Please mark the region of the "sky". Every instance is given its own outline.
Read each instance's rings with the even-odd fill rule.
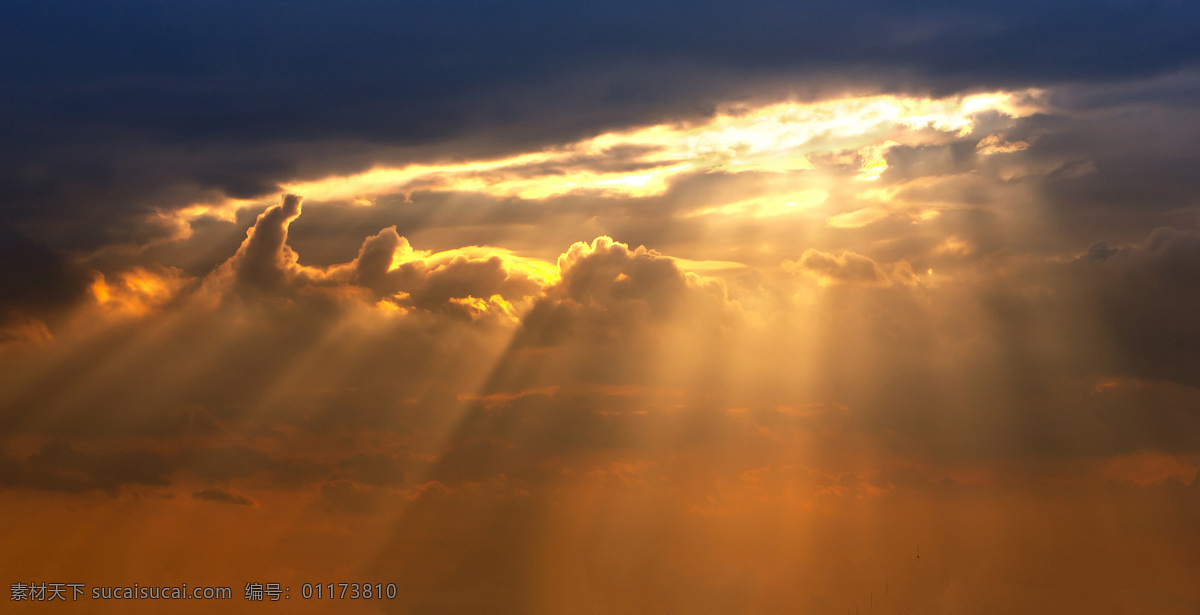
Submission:
[[[514,613],[932,613],[1195,614],[1200,608],[1200,100],[1200,3],[1164,0],[961,2],[410,2],[8,1],[0,5],[0,560],[6,610],[72,612]],[[94,599],[93,588],[231,587],[223,602]],[[74,603],[17,602],[18,585],[74,583],[88,588]],[[353,599],[304,596],[331,583],[392,584],[392,596]],[[285,607],[245,599],[247,583],[280,583]]]

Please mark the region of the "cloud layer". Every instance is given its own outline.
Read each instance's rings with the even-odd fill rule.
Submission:
[[[930,612],[1194,613],[1200,603],[1200,413],[1200,208],[1196,7],[1183,2],[1025,3],[1021,6],[697,4],[335,4],[228,6],[221,2],[76,6],[12,1],[0,13],[0,390],[0,575],[12,582],[243,586],[247,583],[396,583],[396,599],[336,603],[339,609],[393,613],[627,613]],[[90,603],[116,613],[156,605]],[[230,612],[262,606],[235,599]]]

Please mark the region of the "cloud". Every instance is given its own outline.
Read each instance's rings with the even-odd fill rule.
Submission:
[[[383,454],[361,454],[340,461],[338,465],[339,474],[349,480],[366,485],[373,486],[400,487],[407,482],[407,473],[406,468],[411,468],[416,465],[413,461],[402,457]]]
[[[830,8],[817,11],[753,4],[735,16],[716,9],[637,8],[635,21],[612,17],[635,7],[555,8],[555,28],[545,28],[543,9],[473,5],[455,13],[436,7],[324,7],[288,16],[244,7],[176,6],[163,14],[173,35],[161,39],[145,35],[161,27],[122,21],[101,6],[89,17],[65,17],[37,6],[12,9],[1,53],[19,70],[0,92],[10,103],[0,128],[14,146],[0,157],[0,205],[7,218],[57,247],[88,250],[115,243],[142,246],[182,232],[155,215],[216,204],[227,198],[263,200],[288,185],[441,161],[497,160],[640,126],[701,123],[731,105],[757,106],[761,101],[820,101],[851,93],[941,97],[1035,86],[1104,89],[1102,95],[1067,97],[1066,103],[1120,102],[1157,75],[1189,75],[1197,57],[1185,43],[1193,38],[1193,8],[1159,2],[1155,10],[1129,11],[1119,5],[1105,6],[1084,25],[1063,9],[1032,4],[1019,16],[982,5],[948,14],[941,5]],[[47,46],[52,38],[30,34],[42,27],[91,33],[93,43]],[[1173,102],[1187,99],[1186,89],[1154,86],[1154,97]],[[297,52],[315,39],[328,41],[325,54]],[[1113,40],[1140,50],[1135,59],[1116,53]],[[211,36],[223,41],[220,51],[205,43]],[[721,33],[696,39],[695,32]]]
[[[183,292],[194,281],[184,277],[178,269],[163,267],[149,269],[139,266],[134,266],[114,273],[111,279],[100,272],[94,272],[95,278],[91,285],[93,300],[107,311],[139,316],[156,309],[181,296]]]
[[[584,340],[619,340],[649,333],[649,327],[656,324],[701,322],[717,328],[736,326],[741,320],[740,307],[728,298],[727,289],[721,280],[683,272],[673,259],[641,246],[634,249],[603,235],[589,243],[577,242],[558,258],[561,281],[546,289],[545,297],[536,304],[524,320],[517,343],[552,344],[560,337],[569,344]]]
[[[1063,267],[1038,259],[1008,261],[966,241],[923,244],[926,256],[959,267],[948,274],[916,274],[906,259],[880,261],[851,250],[809,249],[781,266],[786,277],[768,270],[718,269],[699,275],[683,270],[691,262],[603,237],[570,245],[553,264],[494,247],[468,246],[434,252],[416,248],[392,226],[364,239],[351,261],[311,266],[289,244],[290,230],[303,219],[299,197],[289,196],[259,215],[236,252],[197,286],[171,286],[168,303],[150,296],[120,325],[145,330],[131,339],[119,369],[105,367],[103,346],[88,346],[86,335],[64,341],[65,360],[40,366],[13,361],[4,420],[13,430],[76,435],[226,433],[247,429],[380,429],[400,433],[467,409],[484,412],[511,405],[522,412],[543,412],[567,399],[587,411],[559,426],[572,434],[594,429],[599,442],[628,436],[597,417],[642,416],[642,403],[621,405],[567,394],[578,386],[737,392],[729,405],[792,405],[811,397],[852,403],[865,429],[893,429],[940,453],[961,452],[996,428],[1014,429],[1016,445],[1057,450],[1124,450],[1138,442],[1155,443],[1156,418],[1133,438],[1101,441],[1067,435],[1087,409],[1079,399],[1062,403],[1076,414],[1049,430],[1042,415],[1047,393],[1079,395],[1074,377],[1097,370],[1188,382],[1187,321],[1152,313],[1156,305],[1186,304],[1190,234],[1163,231],[1146,243]],[[246,448],[225,463],[218,449],[192,460],[195,475],[218,481],[253,479],[262,484],[298,484],[333,471],[323,464],[294,466]],[[1070,317],[1077,290],[1102,298],[1093,306],[1124,306],[1106,329],[1122,333],[1124,342],[1110,349],[1088,340],[1090,319]],[[935,393],[942,388],[974,400],[982,391],[1005,390],[975,405],[978,417],[938,436],[930,424],[950,417],[951,405]],[[407,465],[385,471],[385,458],[339,469],[338,478],[369,486],[409,479]],[[1171,425],[1186,397],[1172,394],[1159,417]],[[92,313],[73,335],[100,334],[106,325]],[[790,379],[819,361],[826,376],[819,381]],[[152,281],[149,270],[129,269],[128,288]],[[123,310],[126,302],[98,302],[89,310]],[[1146,290],[1153,299],[1134,311],[1131,298]],[[941,352],[961,357],[953,366],[940,362]],[[1011,427],[1011,405],[1026,409]],[[696,400],[662,401],[669,406],[687,407]],[[67,380],[80,383],[68,392],[55,384]],[[192,349],[185,359],[172,354],[178,346]],[[807,279],[828,287],[815,296]],[[557,391],[550,401],[529,391]],[[1124,411],[1112,410],[1111,421],[1127,420]],[[1187,438],[1171,440],[1173,447],[1191,447]],[[1062,295],[1045,294],[1041,287],[1061,287]]]
[[[290,270],[297,266],[298,256],[287,245],[287,228],[301,213],[301,197],[293,194],[287,194],[280,205],[269,208],[259,216],[253,228],[247,233],[247,237],[237,252],[225,265],[230,268],[239,287],[257,290],[276,291],[283,285]]]
[[[518,257],[505,250],[483,247],[468,247],[437,253],[414,250],[407,239],[398,235],[394,226],[385,229],[363,241],[357,256],[351,262],[325,267],[302,266],[299,255],[288,244],[288,228],[301,214],[301,197],[290,194],[260,215],[235,255],[215,270],[205,281],[207,292],[221,297],[224,284],[241,293],[259,293],[266,297],[305,297],[309,300],[332,301],[358,296],[369,305],[380,301],[401,311],[415,310],[446,313],[473,318],[484,316],[512,319],[517,318],[517,304],[530,303],[554,275],[549,266],[534,259]]]
[[[1195,386],[1200,385],[1200,322],[1194,316],[1200,309],[1200,237],[1197,233],[1170,228],[1159,228],[1139,243],[1115,249],[1102,242],[1092,246],[1087,255],[1072,264],[1070,272],[1081,280],[1117,349],[1116,358],[1123,372],[1141,377],[1160,378]]]
[[[678,297],[686,292],[687,284],[685,276],[671,260],[641,246],[634,250],[608,237],[600,237],[589,243],[577,242],[557,260],[563,278],[557,289],[567,298],[580,306],[605,307],[626,302],[643,302],[651,315],[660,318],[669,316]]]
[[[330,511],[337,513],[364,514],[378,511],[383,504],[382,494],[368,487],[359,486],[347,481],[338,481],[324,485],[321,489],[321,498]]]
[[[1118,253],[1119,249],[1113,248],[1109,248],[1106,241],[1098,241],[1089,248],[1087,254],[1087,258],[1098,261],[1102,261]]]
[[[804,252],[799,260],[785,260],[781,265],[782,270],[793,273],[802,273],[810,275],[822,286],[834,283],[863,284],[867,285],[888,286],[893,284],[912,285],[919,283],[919,279],[913,272],[911,266],[905,261],[901,260],[894,265],[892,273],[887,273],[880,265],[870,258],[851,252],[829,253],[814,249],[809,249]]]
[[[180,286],[167,273],[134,268],[98,279],[95,300],[82,305],[56,332],[56,345],[38,344],[40,349],[4,346],[0,419],[8,430],[52,436],[70,435],[89,441],[134,434],[159,438],[210,437],[251,428],[268,432],[297,426],[314,431],[370,425],[394,430],[428,411],[434,417],[462,406],[454,394],[471,392],[471,381],[502,348],[523,310],[539,297],[554,265],[498,249],[468,247],[437,253],[411,250],[393,229],[367,240],[359,259],[328,267],[309,267],[286,243],[287,232],[300,213],[299,198],[291,198],[263,213],[235,254],[202,281]],[[196,474],[217,482],[250,478],[266,484],[310,481],[316,469],[266,457],[252,449],[215,449],[190,460]],[[417,413],[398,413],[398,399],[422,399]],[[124,348],[122,360],[111,360],[114,343]]]
[[[205,489],[192,494],[193,499],[217,502],[221,502],[245,506],[253,506],[254,502],[243,496],[236,495],[227,491],[219,489]]]
[[[0,467],[0,484],[10,488],[73,492],[82,492],[99,490],[112,491],[129,485],[168,486],[174,467],[164,456],[145,450],[128,450],[109,453],[93,453],[77,450],[64,440],[56,439],[46,443],[35,453],[21,460],[6,459]]]
[[[428,191],[474,191],[496,196],[538,200],[571,194],[599,194],[609,197],[645,197],[663,194],[680,176],[702,172],[746,173],[799,171],[814,168],[807,156],[829,152],[856,151],[863,167],[859,175],[875,180],[888,166],[882,155],[900,140],[912,145],[970,134],[979,115],[993,114],[1009,118],[1025,117],[1041,110],[1039,90],[1030,90],[957,96],[940,99],[886,95],[845,97],[807,103],[787,102],[719,109],[714,116],[686,124],[660,124],[608,132],[586,139],[499,159],[433,164],[415,164],[399,168],[377,167],[353,176],[338,176],[286,186],[290,190],[313,195],[317,200],[374,201],[379,195]]]
[[[179,467],[185,469],[187,474],[208,482],[228,484],[234,481],[247,481],[259,487],[289,488],[302,487],[319,478],[328,475],[330,468],[320,463],[290,456],[271,455],[259,449],[241,445],[179,451],[175,456]]]
[[[67,256],[54,250],[48,246],[31,240],[0,227],[0,286],[4,291],[0,296],[0,343],[20,332],[15,329],[21,324],[40,323],[55,319],[85,300],[92,277],[86,268]]]
[[[297,198],[265,210],[234,254],[202,283],[177,287],[170,301],[146,301],[144,311],[111,322],[87,315],[124,306],[118,301],[88,303],[82,330],[66,330],[51,344],[8,349],[2,357],[6,424],[15,442],[0,462],[5,494],[30,500],[101,491],[123,506],[141,507],[133,496],[146,490],[254,508],[222,508],[226,522],[243,511],[270,524],[287,516],[289,533],[343,542],[349,528],[374,528],[360,569],[400,576],[406,609],[453,612],[495,601],[514,611],[549,578],[555,587],[594,588],[595,570],[624,584],[632,551],[677,588],[659,603],[701,611],[695,593],[725,598],[718,611],[761,595],[774,604],[832,604],[825,578],[796,589],[797,572],[752,566],[733,584],[721,564],[731,552],[744,562],[791,562],[796,542],[823,535],[811,549],[823,560],[881,561],[880,549],[855,542],[861,515],[889,520],[881,534],[904,552],[920,537],[924,560],[947,562],[946,579],[967,583],[953,571],[996,556],[993,542],[943,529],[989,523],[1020,526],[1053,495],[1076,524],[1098,501],[1139,502],[1146,517],[1130,521],[1161,557],[1178,557],[1196,543],[1185,514],[1195,507],[1196,386],[1111,373],[1131,347],[1088,342],[1094,309],[1133,301],[1133,319],[1167,318],[1193,285],[1194,233],[1165,229],[1138,243],[1096,248],[1072,261],[986,249],[941,230],[899,251],[958,265],[941,284],[921,283],[885,240],[871,253],[813,247],[785,266],[707,268],[702,276],[687,270],[691,261],[603,236],[567,245],[554,263],[487,246],[426,250],[387,226],[332,263],[311,264],[289,242],[303,217]],[[460,303],[489,293],[510,304],[512,317],[484,318]],[[1010,561],[1034,560],[1065,540],[1046,529]],[[611,597],[614,610],[640,605],[638,597]],[[841,603],[859,594],[855,580],[835,593]],[[1095,538],[1082,530],[1066,542],[1085,549]],[[65,434],[28,452],[30,440]],[[327,566],[324,554],[301,561]]]
[[[16,1],[0,5],[0,142],[0,222],[22,237],[0,237],[0,523],[23,530],[0,557],[12,578],[57,571],[66,552],[82,573],[134,577],[151,561],[168,574],[204,573],[247,543],[268,547],[237,564],[245,572],[287,560],[280,582],[369,576],[401,585],[395,609],[417,612],[566,612],[585,598],[601,612],[838,612],[855,604],[900,612],[1190,610],[1200,508],[1200,401],[1196,214],[1197,6],[1171,1],[948,6],[943,3],[743,5],[306,3],[290,7],[174,2],[147,11]]]

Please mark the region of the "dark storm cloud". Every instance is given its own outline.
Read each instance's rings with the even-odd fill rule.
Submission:
[[[1028,142],[1031,146],[1018,157],[1022,164],[1044,168],[1044,172],[1030,179],[1058,232],[1073,241],[1085,241],[1100,235],[1112,241],[1134,242],[1159,226],[1192,227],[1200,220],[1200,184],[1194,172],[1200,161],[1195,145],[1200,138],[1200,125],[1195,120],[1200,103],[1200,81],[1194,73],[1132,84],[1058,88],[1051,97],[1057,111],[1020,122],[1008,135],[1010,140]]]
[[[242,133],[248,137],[377,133],[386,138],[440,137],[462,128],[464,120],[513,121],[531,110],[513,107],[505,119],[501,104],[483,105],[481,94],[506,92],[577,75],[636,74],[636,69],[669,72],[665,67],[694,66],[757,72],[874,68],[878,72],[900,69],[950,88],[997,80],[1091,79],[1154,73],[1197,60],[1197,7],[1183,2],[1063,2],[949,7],[933,2],[899,5],[875,1],[822,5],[757,2],[735,6],[712,2],[679,5],[614,2],[565,5],[551,2],[497,3],[478,0],[466,3],[310,3],[301,7],[279,2],[248,5],[224,2],[97,4],[12,2],[4,9],[6,86],[24,94],[7,105],[21,115],[87,125],[119,126],[179,137]],[[619,87],[620,77],[604,102],[624,106],[638,97],[654,100],[670,96],[647,80]]]
[[[565,141],[606,128],[711,112],[715,102],[795,92],[806,95],[855,83],[886,89],[956,90],[1143,77],[1192,65],[1200,55],[1200,9],[1188,2],[1022,2],[1017,5],[859,2],[833,4],[775,3],[492,3],[259,3],[252,6],[229,2],[123,3],[32,2],[21,0],[0,7],[0,137],[0,212],[62,245],[96,245],[89,227],[120,227],[120,219],[220,196],[255,197],[272,193],[281,181],[360,169],[382,159],[402,160],[413,153],[392,147],[453,142],[439,157]],[[141,230],[124,233],[136,242]]]
[[[0,342],[5,338],[4,327],[29,319],[40,320],[58,315],[83,300],[92,278],[88,271],[69,257],[54,250],[45,244],[32,241],[0,226],[0,290]]]
[[[1139,244],[1115,250],[1096,244],[1089,251],[1087,256],[1072,264],[1072,272],[1079,277],[1091,295],[1118,351],[1121,370],[1139,377],[1169,380],[1200,387],[1200,319],[1195,315],[1200,314],[1200,234],[1161,227]]]

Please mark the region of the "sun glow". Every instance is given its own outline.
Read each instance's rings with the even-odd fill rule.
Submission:
[[[168,301],[186,282],[177,270],[166,269],[158,272],[148,270],[142,267],[134,267],[117,275],[115,280],[110,281],[98,274],[91,285],[91,292],[96,303],[118,313],[139,316]]]
[[[545,199],[572,194],[593,194],[609,197],[649,197],[663,194],[675,179],[693,173],[793,173],[814,169],[812,155],[830,155],[859,165],[858,178],[874,181],[888,168],[885,156],[893,146],[929,143],[971,134],[977,114],[992,112],[1017,119],[1039,111],[1041,91],[1032,89],[936,99],[887,95],[854,97],[808,103],[784,102],[755,107],[726,107],[707,120],[689,123],[663,124],[606,133],[588,139],[497,159],[412,164],[400,167],[378,167],[356,174],[285,184],[284,191],[304,195],[311,201],[342,201],[366,207],[382,196],[427,191],[455,191],[480,193],[500,198]],[[254,200],[231,199],[219,204],[194,204],[178,214],[188,220],[208,215],[230,220],[238,209],[262,204]],[[997,148],[995,139],[984,144],[985,152],[1012,150]]]

